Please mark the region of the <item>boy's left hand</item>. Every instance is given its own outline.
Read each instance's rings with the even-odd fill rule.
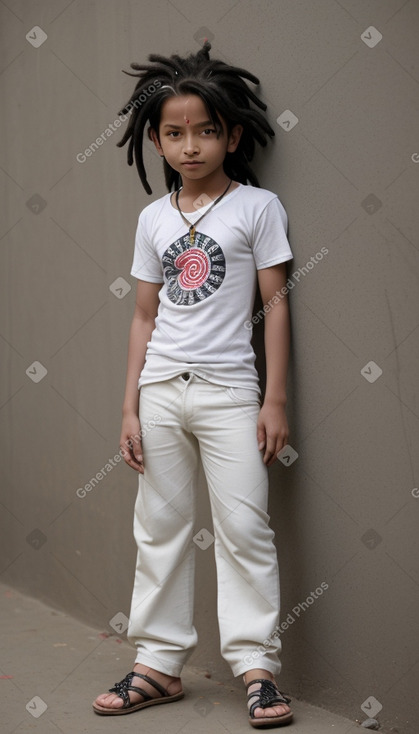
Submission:
[[[271,466],[277,458],[277,453],[288,443],[289,431],[285,408],[285,405],[281,403],[269,403],[264,402],[259,413],[257,425],[257,440],[259,450],[263,452],[263,461],[267,466]]]

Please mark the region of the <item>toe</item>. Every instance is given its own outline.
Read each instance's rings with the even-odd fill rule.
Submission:
[[[254,712],[254,716],[257,718],[271,717],[275,717],[284,715],[290,712],[289,706],[284,704],[285,705],[278,705],[264,709],[260,707],[257,707]]]
[[[270,715],[276,716],[280,716],[290,712],[290,709],[288,705],[282,704],[284,705],[277,705],[273,707],[270,709],[273,713]]]
[[[121,697],[116,695],[110,695],[108,701],[107,706],[114,708],[121,708],[123,705],[123,701]]]
[[[120,708],[123,704],[122,699],[114,694],[111,694],[103,694],[98,697],[95,701],[96,704],[105,708]]]

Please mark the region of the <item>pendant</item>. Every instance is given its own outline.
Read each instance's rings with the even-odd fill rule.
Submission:
[[[194,244],[195,238],[195,234],[196,230],[194,226],[192,224],[189,229],[189,244],[192,245]]]

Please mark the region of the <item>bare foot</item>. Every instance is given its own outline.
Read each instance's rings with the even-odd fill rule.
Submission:
[[[284,716],[292,712],[290,708],[287,704],[277,704],[269,708],[255,707],[253,714],[254,718],[259,718]],[[254,670],[247,671],[244,676],[244,681],[246,685],[256,679],[269,679],[277,689],[277,685],[273,675],[269,671],[261,669],[252,669]],[[261,687],[261,683],[255,683],[254,685],[250,685],[247,691],[247,695],[259,691]],[[256,696],[248,701],[248,705],[249,709],[256,700]]]
[[[153,679],[167,690],[169,695],[175,695],[182,690],[181,678],[177,677],[173,677],[152,669],[147,666],[137,662],[132,669],[132,671],[146,675]],[[124,703],[122,698],[115,693],[107,693],[99,695],[93,703],[103,708],[115,709],[122,708]],[[143,689],[146,693],[154,698],[161,698],[160,694],[152,685],[140,678],[133,676],[132,685]],[[144,701],[144,696],[134,691],[127,691],[131,704],[134,705]]]

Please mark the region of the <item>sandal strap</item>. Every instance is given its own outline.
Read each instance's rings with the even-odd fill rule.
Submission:
[[[163,686],[150,677],[148,675],[135,672],[134,671],[134,675],[140,677],[151,685],[159,692],[161,696],[165,697],[169,696],[169,695],[166,689],[162,687]]]
[[[122,698],[123,702],[123,708],[128,708],[131,704],[128,693],[128,689],[132,681],[133,673],[128,673],[124,679],[119,682],[116,682],[113,687],[109,688],[109,692],[115,693]]]
[[[254,691],[247,696],[247,701],[254,697],[257,699],[250,705],[249,714],[254,719],[254,712],[256,708],[267,708],[272,707],[278,704],[287,704],[291,702],[291,699],[287,696],[281,693],[273,682],[268,679],[255,679],[246,685],[246,692],[250,685],[257,683],[261,683],[260,689]]]
[[[154,687],[159,692],[162,697],[167,697],[169,694],[158,682],[146,675],[132,671],[126,675],[126,676],[122,681],[115,683],[113,687],[109,689],[109,692],[116,693],[123,701],[123,708],[127,708],[132,705],[129,696],[128,691],[131,690],[136,692],[143,696],[145,701],[148,701],[152,699],[151,695],[147,693],[142,689],[132,685],[132,680],[134,676],[140,677]]]
[[[127,690],[129,691],[133,691],[137,693],[138,693],[144,697],[144,702],[151,700],[152,700],[152,696],[144,691],[143,689],[135,686],[128,686]]]
[[[246,692],[250,686],[256,683],[273,682],[268,680],[270,679],[253,679],[253,680],[246,684],[245,686]]]

